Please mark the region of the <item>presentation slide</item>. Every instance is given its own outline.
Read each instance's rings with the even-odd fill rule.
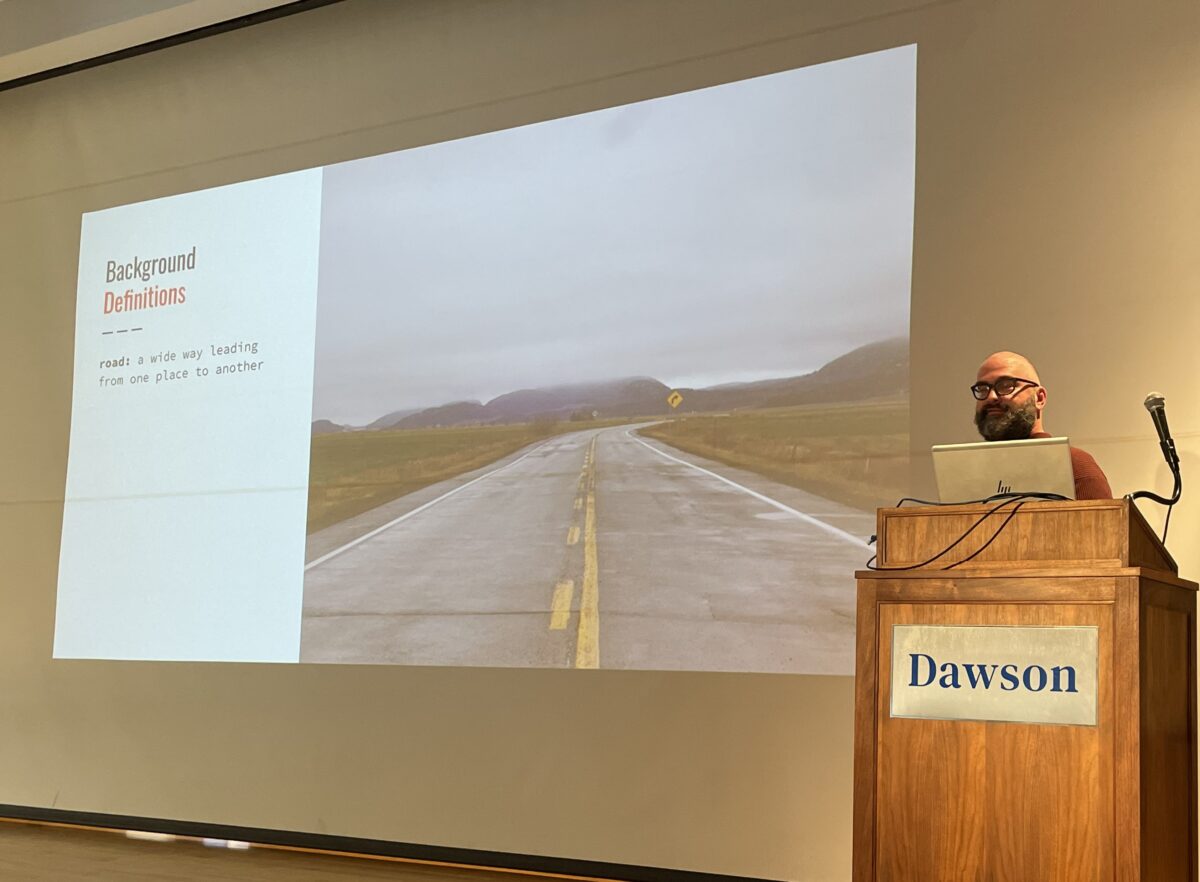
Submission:
[[[916,47],[908,46],[591,113],[88,214],[82,218],[72,421],[57,601],[54,657],[852,674],[855,571],[869,558],[875,507],[905,495],[908,477],[908,344],[915,150]]]
[[[72,417],[55,625],[54,656],[85,658],[297,661],[300,639],[305,517],[309,462],[308,413],[311,403],[322,171],[318,169],[85,214],[80,247]]]

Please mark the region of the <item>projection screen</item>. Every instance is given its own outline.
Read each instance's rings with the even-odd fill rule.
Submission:
[[[1172,486],[1141,401],[1151,388],[1166,395],[1185,473],[1195,461],[1199,410],[1187,333],[1196,327],[1196,53],[1196,4],[985,2],[416,0],[344,2],[0,93],[0,255],[6,311],[0,334],[6,430],[0,434],[0,798],[4,814],[151,827],[235,825],[256,836],[354,837],[338,846],[649,880],[654,868],[817,882],[850,876],[853,688],[849,664],[851,573],[868,555],[782,506],[863,539],[857,520],[878,501],[856,495],[906,448],[920,496],[929,445],[973,438],[968,382],[986,352],[1013,347],[1031,356],[1050,392],[1049,430],[1094,453],[1117,493]],[[859,77],[918,43],[920,67],[883,85],[878,101],[789,100],[778,119],[750,133],[751,100],[735,102],[746,132],[711,118],[684,148],[656,155],[650,146],[688,132],[682,106],[762,83]],[[871,383],[827,400],[759,400],[773,382],[810,384],[894,342],[911,388]],[[588,476],[593,474],[598,670],[575,670],[588,556]],[[609,178],[605,191],[570,186],[570,161],[604,172],[602,152],[647,161],[641,181]],[[801,531],[822,536],[844,582],[823,581],[821,558],[751,555]],[[1196,574],[1195,518],[1186,498],[1172,519],[1170,544],[1184,576]],[[392,543],[396,579],[336,581],[372,545]],[[724,156],[727,164],[813,174],[755,190],[753,168],[699,168]],[[655,394],[621,409],[599,393],[636,378]],[[805,143],[835,130],[858,134],[831,153],[805,154]],[[87,510],[102,506],[123,529],[81,563],[106,530]],[[155,381],[158,374],[221,365],[235,372]],[[306,572],[313,561],[409,514],[407,518]],[[100,388],[100,376],[130,378],[140,366],[147,383]],[[912,231],[912,290],[898,253]],[[371,458],[402,453],[417,475]],[[536,157],[485,146],[542,144]],[[837,317],[832,291],[863,308]],[[585,148],[572,124],[607,135]],[[129,264],[163,257],[144,281]],[[452,165],[456,151],[478,152],[470,170]],[[538,198],[504,201],[520,181]],[[805,588],[778,587],[789,566]],[[149,224],[161,209],[189,222]],[[695,276],[657,274],[681,261]]]
[[[90,212],[81,219],[72,416],[54,639],[55,658],[601,668],[851,675],[853,669],[854,570],[868,557],[875,507],[903,496],[908,478],[908,337],[915,143],[915,46],[907,46],[468,138]]]

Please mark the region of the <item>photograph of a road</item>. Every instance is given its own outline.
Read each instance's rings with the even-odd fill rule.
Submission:
[[[325,166],[323,172],[300,662],[850,675],[854,667],[855,572],[870,559],[875,507],[907,493],[909,340],[916,127],[916,46],[905,46]]]
[[[757,475],[700,458],[638,434],[647,423],[576,431],[533,444],[491,465],[411,494],[309,536],[301,648],[301,662],[772,672],[849,675],[853,673],[854,572],[871,556],[866,539],[874,530],[874,516]]]

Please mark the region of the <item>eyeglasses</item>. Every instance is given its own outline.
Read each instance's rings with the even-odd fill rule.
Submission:
[[[995,391],[998,398],[1004,398],[1013,395],[1022,385],[1036,387],[1041,384],[1027,379],[1004,376],[997,379],[994,383],[978,382],[970,387],[973,397],[980,401],[986,400],[991,392]]]

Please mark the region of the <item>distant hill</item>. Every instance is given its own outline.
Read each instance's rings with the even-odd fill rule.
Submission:
[[[671,390],[659,381],[644,376],[605,382],[523,390],[502,395],[487,403],[485,409],[497,421],[508,422],[540,416],[567,420],[574,413],[595,411],[606,416],[627,416],[664,411],[669,408],[665,401]]]
[[[313,435],[322,434],[328,434],[349,431],[347,427],[335,423],[326,419],[321,419],[312,422],[311,431]]]
[[[485,404],[478,401],[458,401],[420,410],[394,411],[369,424],[369,429],[480,425],[527,422],[539,419],[566,420],[574,418],[617,418],[664,415],[673,412],[666,400],[672,388],[650,377],[633,377],[601,382],[524,389],[500,395]],[[844,402],[895,396],[907,392],[909,384],[908,338],[894,338],[861,346],[804,375],[696,389],[680,389],[684,400],[677,413],[706,412]],[[336,425],[324,420],[313,423],[315,434],[318,424]],[[321,431],[341,431],[340,427]]]
[[[401,420],[410,415],[420,412],[423,408],[411,408],[392,412],[381,417],[366,426],[367,429],[384,429],[392,427]]]
[[[766,406],[778,406],[813,403],[848,402],[870,398],[889,397],[909,392],[909,339],[905,337],[891,339],[865,345],[831,361],[815,372],[797,379],[794,383],[775,390]]]
[[[670,389],[660,382],[649,378],[639,377],[596,383],[567,385],[515,391],[499,396],[485,404],[476,401],[453,403],[423,410],[395,421],[391,428],[422,428],[441,426],[527,422],[538,419],[568,420],[573,416],[596,414],[605,417],[633,416],[666,412],[669,408],[666,402]]]
[[[427,428],[437,426],[471,425],[498,421],[488,418],[483,404],[477,401],[460,401],[422,410],[392,422],[389,428]]]
[[[895,338],[861,346],[831,361],[816,371],[801,376],[693,390],[680,390],[684,397],[683,411],[720,411],[747,408],[760,408],[846,402],[898,395],[909,389],[908,338]]]

